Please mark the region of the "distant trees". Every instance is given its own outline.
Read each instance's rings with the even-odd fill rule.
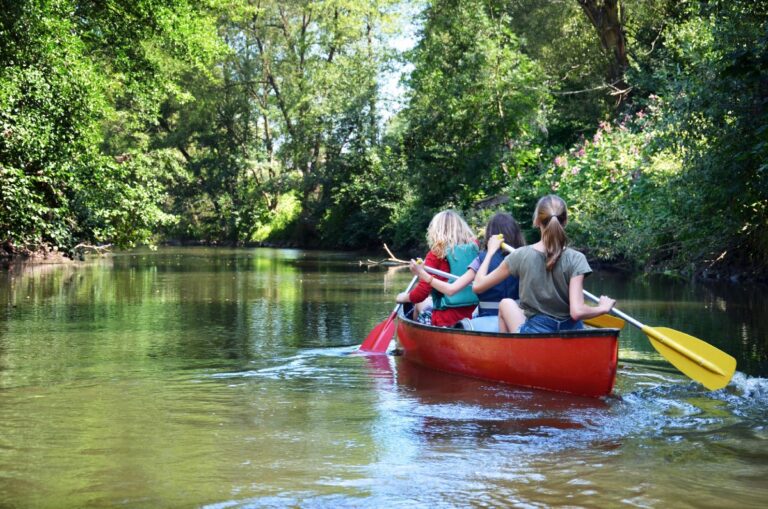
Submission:
[[[501,9],[488,9],[466,0],[434,1],[426,11],[422,37],[410,55],[414,68],[407,82],[409,87],[408,105],[402,114],[407,126],[403,135],[409,166],[412,171],[411,183],[418,191],[425,206],[434,207],[447,202],[465,208],[474,201],[499,192],[510,178],[536,158],[536,148],[545,128],[549,96],[542,68],[522,51],[518,37],[510,28],[508,15]]]
[[[184,196],[176,196],[176,209],[182,217],[181,226],[185,235],[235,241],[262,240],[266,235],[287,237],[306,244],[317,243],[323,235],[325,220],[334,221],[335,191],[339,183],[370,167],[371,154],[379,144],[378,93],[377,78],[389,56],[382,39],[390,28],[392,2],[332,1],[317,2],[264,0],[253,2],[236,2],[222,17],[219,28],[230,52],[211,71],[215,79],[198,82],[195,104],[172,104],[164,112],[167,145],[195,146],[188,161],[198,185]],[[283,218],[282,232],[269,228],[278,209],[289,216]]]
[[[283,236],[302,243],[317,243],[326,235],[349,245],[338,232],[336,213],[345,217],[351,208],[338,200],[338,191],[363,170],[379,162],[378,77],[390,56],[383,40],[392,29],[392,1],[341,0],[280,2],[272,0],[99,2],[83,0],[31,1],[3,2],[2,59],[9,64],[0,71],[0,113],[3,124],[0,153],[3,236],[19,244],[51,243],[65,248],[83,240],[115,243],[122,246],[149,241],[158,231],[179,238],[240,242]],[[364,187],[375,195],[387,183],[370,182]]]

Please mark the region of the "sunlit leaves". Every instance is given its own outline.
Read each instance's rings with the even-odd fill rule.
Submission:
[[[52,244],[67,249],[79,242],[109,242],[124,246],[150,240],[156,228],[170,219],[159,208],[165,197],[157,174],[167,168],[153,150],[148,130],[155,123],[160,103],[167,98],[190,99],[179,82],[180,69],[198,67],[218,50],[212,18],[194,2],[172,2],[140,1],[127,3],[62,0],[17,2],[5,7],[0,41],[0,55],[5,65],[0,71],[0,167],[7,178],[0,182],[0,191],[5,207],[0,215],[1,237],[20,245]]]

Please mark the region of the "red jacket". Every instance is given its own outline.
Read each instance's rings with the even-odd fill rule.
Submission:
[[[476,306],[464,306],[466,307],[451,308],[443,310],[433,310],[432,315],[432,325],[438,326],[451,327],[464,318],[470,318]],[[429,296],[432,290],[431,286],[422,280],[409,293],[410,302],[415,303],[421,302]],[[430,251],[429,251],[425,258],[424,265],[450,273],[450,266],[448,260],[444,258],[439,258]],[[447,281],[447,279],[439,276],[434,276],[440,280]]]

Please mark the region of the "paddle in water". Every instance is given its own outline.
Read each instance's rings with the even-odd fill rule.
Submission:
[[[395,332],[395,318],[402,304],[397,304],[391,314],[383,321],[373,328],[361,345],[359,349],[363,351],[375,353],[385,353],[387,350]],[[414,276],[405,292],[409,292],[418,281],[418,276]]]
[[[735,358],[700,339],[670,328],[648,326],[627,315],[614,307],[612,312],[641,330],[649,339],[652,345],[659,353],[679,370],[690,378],[701,383],[708,389],[715,390],[725,387],[731,379],[736,369],[736,362]],[[595,302],[598,297],[584,290],[585,297]]]

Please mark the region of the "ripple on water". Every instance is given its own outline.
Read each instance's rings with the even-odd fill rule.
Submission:
[[[526,444],[544,449],[581,446],[591,441],[615,440],[627,436],[666,436],[674,441],[682,433],[713,432],[761,412],[768,400],[768,380],[736,373],[732,382],[725,390],[709,392],[696,383],[682,381],[674,376],[630,367],[619,372],[619,376],[634,379],[634,385],[623,385],[633,390],[602,400],[591,400],[503,386],[430,371],[386,356],[356,356],[354,347],[303,350],[294,355],[270,360],[270,365],[248,370],[211,374],[214,379],[250,379],[293,380],[310,379],[317,383],[331,383],[343,386],[369,385],[372,379],[378,389],[395,392],[395,396],[381,401],[381,410],[396,413],[409,422],[415,419],[428,424],[422,431],[433,436],[482,433],[502,441]],[[362,370],[358,369],[361,359],[366,359]]]
[[[701,466],[714,456],[750,457],[749,444],[767,438],[763,409],[766,402],[766,381],[738,373],[728,388],[710,393],[694,382],[669,374],[628,367],[621,390],[611,397],[598,400],[517,388],[434,372],[385,356],[370,357],[350,355],[352,348],[304,350],[248,370],[213,374],[214,379],[313,381],[312,391],[357,389],[376,399],[376,411],[371,414],[371,438],[380,452],[377,461],[361,467],[361,478],[352,483],[350,477],[320,479],[318,484],[347,492],[345,498],[317,495],[307,499],[300,493],[286,493],[281,497],[234,499],[207,507],[265,507],[298,505],[304,507],[356,507],[362,501],[366,505],[408,506],[413,503],[441,507],[472,505],[503,508],[512,502],[521,507],[539,507],[541,500],[582,505],[597,496],[624,503],[654,506],[657,501],[648,485],[638,493],[627,488],[609,490],[613,477],[634,475],[611,466],[620,458],[637,454],[645,462],[643,450],[651,450],[673,472],[693,462]],[[575,458],[572,475],[564,477],[562,458]],[[767,461],[754,452],[755,465]],[[540,492],[544,485],[551,493]],[[423,486],[434,492],[425,494]],[[391,479],[384,484],[375,480]]]

